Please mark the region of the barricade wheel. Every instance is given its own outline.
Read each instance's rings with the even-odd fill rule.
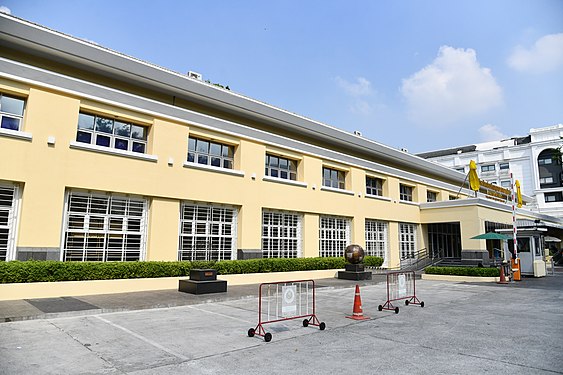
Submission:
[[[254,328],[250,328],[248,331],[248,336],[250,337],[254,337],[255,333],[255,329]]]
[[[399,307],[396,307],[395,309],[395,313],[398,314],[399,312]]]
[[[321,322],[319,326],[320,330],[325,330],[326,326],[327,325],[323,322]]]
[[[303,327],[308,327],[309,323],[309,320],[308,319],[304,319],[303,322]]]
[[[381,305],[378,306],[378,311],[382,311],[383,310],[383,306]]]
[[[423,309],[424,305],[424,301],[423,300],[420,304],[420,305]]]
[[[408,306],[409,304],[409,300],[405,300],[405,305]]]
[[[272,334],[268,332],[268,334],[267,332],[264,336],[264,339],[266,342],[270,342],[272,339]]]

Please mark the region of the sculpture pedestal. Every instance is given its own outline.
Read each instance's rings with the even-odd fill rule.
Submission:
[[[179,280],[179,291],[193,294],[197,294],[218,293],[227,291],[227,281],[216,279],[217,271],[213,269],[192,269],[190,272],[190,280]]]
[[[372,280],[372,271],[365,271],[364,264],[345,264],[345,271],[338,271],[338,279],[355,280],[353,281],[364,280]]]

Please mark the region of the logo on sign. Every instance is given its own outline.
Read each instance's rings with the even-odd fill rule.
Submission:
[[[296,285],[290,285],[288,286],[282,286],[282,314],[285,318],[296,314],[297,309],[296,302]]]
[[[407,293],[406,282],[406,278],[404,274],[400,274],[399,276],[398,274],[398,293],[400,298],[403,297],[405,297]]]

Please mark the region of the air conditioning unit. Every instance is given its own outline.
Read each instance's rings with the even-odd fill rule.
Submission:
[[[202,74],[193,71],[189,71],[188,73],[188,77],[191,78],[196,79],[201,81],[202,79]]]

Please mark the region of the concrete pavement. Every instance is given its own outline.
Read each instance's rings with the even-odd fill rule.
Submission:
[[[193,296],[171,291],[113,296],[113,302],[106,296],[75,297],[73,303],[82,310],[56,312],[56,304],[22,301],[9,301],[22,305],[26,303],[40,312],[20,317],[22,321],[0,323],[0,374],[307,374],[403,373],[430,374],[546,374],[563,373],[563,273],[541,279],[526,278],[521,282],[508,285],[459,283],[417,280],[417,296],[425,302],[425,307],[400,305],[400,314],[376,310],[386,299],[386,290],[383,276],[361,284],[361,295],[364,314],[372,318],[363,322],[346,319],[352,312],[355,282],[331,279],[317,281],[317,315],[328,326],[324,332],[314,327],[303,328],[300,320],[270,324],[264,327],[274,335],[269,343],[258,337],[247,337],[247,330],[257,324],[257,286],[233,287],[220,295]]]

